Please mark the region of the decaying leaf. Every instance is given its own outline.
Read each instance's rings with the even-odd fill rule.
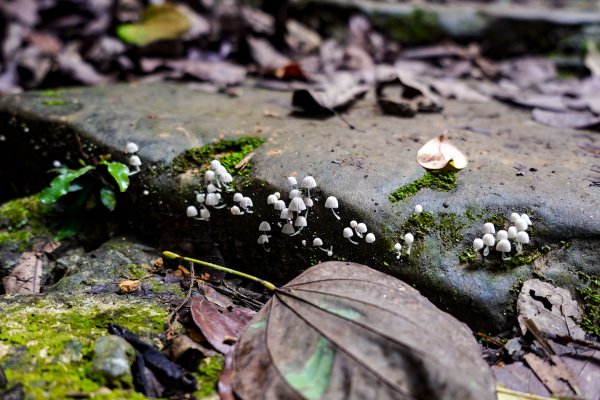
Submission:
[[[545,386],[549,389],[552,394],[557,395],[562,394],[567,395],[571,394],[571,388],[577,396],[580,392],[577,379],[563,362],[559,356],[552,356],[545,359],[532,353],[528,353],[524,357],[527,364]]]
[[[536,327],[543,333],[552,337],[555,335],[570,336],[576,339],[585,339],[585,333],[578,325],[576,321],[580,319],[581,314],[576,301],[572,299],[570,294],[567,290],[553,286],[549,283],[535,279],[525,281],[521,290],[517,301],[518,317],[519,324],[523,335],[528,331],[524,323],[524,319],[528,319],[534,322]]]
[[[187,33],[191,26],[191,24],[186,14],[181,11],[176,5],[170,4],[163,4],[161,5],[151,5],[145,10],[141,23],[120,25],[117,29],[118,36],[124,41],[128,43],[140,46],[145,46],[156,41],[176,39],[180,38]]]
[[[579,111],[557,112],[538,109],[534,109],[532,114],[535,121],[544,125],[560,128],[587,129],[597,129],[600,125],[600,117],[588,111]]]
[[[141,285],[141,281],[139,280],[124,280],[120,282],[119,282],[118,286],[121,293],[130,293],[135,292],[139,289]]]
[[[234,342],[233,338],[237,339],[240,334],[254,315],[255,311],[239,307],[233,308],[230,310],[222,308],[203,298],[193,298],[191,301],[191,311],[193,320],[202,332],[210,344],[218,351],[224,354],[228,353],[231,349]]]
[[[251,322],[235,348],[232,381],[234,391],[242,399],[272,398],[301,399],[375,398],[380,399],[496,399],[489,369],[482,360],[477,343],[466,326],[438,309],[411,287],[396,279],[362,265],[344,262],[328,262],[314,266],[280,289],[276,289],[273,297]]]
[[[453,145],[449,142],[447,138],[442,134],[424,144],[419,150],[417,154],[417,162],[423,167],[428,170],[439,170],[449,167],[459,170],[467,166],[467,160],[463,154]]]
[[[313,90],[303,89],[295,90],[292,97],[292,106],[302,112],[315,115],[333,115],[337,111],[343,110],[351,106],[356,101],[364,96],[368,90],[368,86],[358,83],[351,75],[339,73],[330,84],[323,86],[321,90]]]
[[[18,265],[12,270],[10,274],[2,279],[5,290],[7,294],[36,294],[40,292],[40,287],[42,272],[42,267],[43,263],[41,258],[43,254],[34,252],[24,252],[20,257]]]

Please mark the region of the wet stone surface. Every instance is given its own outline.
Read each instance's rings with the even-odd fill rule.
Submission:
[[[138,143],[143,172],[132,177],[132,184],[116,208],[117,217],[149,244],[214,261],[224,260],[227,265],[283,284],[311,265],[331,258],[365,263],[414,285],[433,302],[478,329],[500,330],[512,320],[519,283],[534,276],[575,291],[585,275],[600,274],[597,250],[600,240],[600,189],[590,185],[591,167],[599,161],[583,145],[596,140],[597,133],[554,129],[535,124],[528,112],[497,103],[470,103],[447,101],[443,112],[402,119],[381,115],[371,101],[360,102],[345,116],[357,129],[351,129],[337,118],[320,120],[290,117],[290,94],[245,87],[241,97],[233,98],[196,92],[179,85],[159,84],[64,90],[54,96],[69,101],[69,107],[46,106],[44,94],[34,93],[0,99],[0,128],[5,138],[0,149],[0,185],[10,189],[5,198],[32,193],[47,185],[50,179],[47,173],[55,159],[74,167],[83,152],[92,158],[109,153],[114,160],[126,161],[123,150],[128,140]],[[186,206],[194,203],[195,191],[203,189],[203,174],[207,167],[178,156],[188,150],[224,139],[237,139],[250,136],[263,138],[266,142],[255,150],[246,177],[237,177],[237,189],[253,200],[255,213],[232,217],[228,209],[212,210],[210,221],[198,221],[185,217]],[[416,162],[416,153],[423,143],[450,128],[449,138],[467,157],[470,164],[456,175],[456,188],[443,193],[426,187],[401,201],[391,202],[388,197],[393,191],[422,177],[426,173]],[[506,229],[511,212],[526,213],[532,218],[531,241],[521,256],[504,262],[495,250],[487,259],[465,256],[487,220]],[[316,205],[310,210],[307,227],[293,238],[278,232],[279,215],[266,202],[267,195],[278,190],[286,200],[290,189],[285,177],[292,175],[300,179],[309,174],[315,177],[318,187],[310,192]],[[341,233],[351,220],[364,222],[377,239],[372,243],[351,244]],[[416,235],[412,251],[398,259],[393,245],[409,231]],[[268,220],[273,228],[269,253],[257,242],[260,221]],[[340,222],[324,206],[327,196],[338,197]],[[317,236],[334,249],[332,257],[310,244]],[[415,204],[422,204],[425,212],[418,217],[411,216]],[[223,192],[223,201],[232,207],[232,194]]]

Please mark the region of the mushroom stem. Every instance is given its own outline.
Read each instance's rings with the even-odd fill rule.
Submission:
[[[292,237],[290,236],[295,236],[301,232],[303,228],[303,227],[304,226],[300,227],[297,231],[290,235],[288,236]]]
[[[491,247],[486,245],[484,250],[483,252],[483,256],[485,257],[489,255],[490,248]]]
[[[412,246],[412,243],[410,243],[409,245],[408,243],[407,251],[407,255],[410,255]]]
[[[270,249],[265,246],[265,243],[262,244],[262,245],[264,249],[266,252],[270,252]]]
[[[523,247],[522,243],[518,242],[517,242],[515,246],[516,247],[517,253],[515,254],[520,254],[522,252],[523,248]]]
[[[333,208],[332,207],[332,212],[334,216],[335,216],[338,221],[341,219],[339,215],[337,214]]]
[[[216,209],[221,209],[227,206],[226,204],[223,204],[219,206],[212,206]]]
[[[328,252],[329,250],[322,247],[318,247],[319,249],[325,252]]]
[[[510,258],[511,257],[507,257],[505,252],[502,252],[502,260],[509,260]]]
[[[363,236],[359,231],[355,229],[355,232],[358,237],[363,238]]]
[[[352,239],[348,238],[348,239],[350,242],[351,243],[355,245],[358,245],[358,242],[353,241]]]
[[[135,170],[133,172],[129,172],[128,176],[131,176],[136,174],[141,171],[141,170],[139,166],[134,166]]]

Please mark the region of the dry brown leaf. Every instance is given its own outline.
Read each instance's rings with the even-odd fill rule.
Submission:
[[[36,294],[40,292],[40,287],[43,263],[41,257],[43,256],[39,253],[33,252],[24,252],[21,256],[18,264],[11,272],[8,276],[4,277],[2,281],[7,294]]]
[[[467,164],[467,160],[463,154],[453,145],[448,140],[443,133],[442,134],[424,144],[419,150],[417,154],[417,162],[423,167],[428,170],[438,170],[443,169],[449,166],[458,170],[463,169]]]
[[[524,357],[527,364],[550,391],[553,395],[566,394],[570,394],[569,386],[575,394],[580,394],[579,385],[577,379],[562,361],[559,356],[552,356],[547,359],[542,358],[532,353],[527,353]],[[569,385],[567,387],[565,383]]]
[[[120,282],[119,282],[118,286],[121,293],[130,293],[135,292],[139,289],[141,285],[141,281],[139,280],[124,280]]]

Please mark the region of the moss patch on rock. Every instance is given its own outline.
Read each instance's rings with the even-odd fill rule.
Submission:
[[[206,169],[210,166],[210,162],[214,159],[218,159],[225,168],[233,175],[244,176],[249,173],[251,164],[249,162],[244,168],[236,169],[235,166],[239,163],[252,151],[264,143],[264,139],[257,137],[244,137],[234,140],[223,140],[200,147],[192,148],[174,159],[172,165],[174,171],[179,173],[184,172],[191,167]]]
[[[34,195],[10,201],[0,206],[0,245],[7,243],[17,244],[20,251],[24,251],[31,238],[51,235],[48,225],[52,207],[41,203],[37,195]]]
[[[436,234],[444,246],[451,247],[461,242],[464,236],[460,231],[466,227],[466,221],[455,213],[440,213],[434,216],[432,213],[425,211],[417,215],[418,214],[414,214],[406,220],[402,227],[402,232],[410,232],[414,234],[416,239],[427,235]]]
[[[582,316],[581,327],[587,332],[600,337],[600,277],[589,277],[589,283],[587,288],[578,290],[583,299],[583,303],[584,311]]]
[[[202,359],[200,364],[196,373],[194,373],[198,383],[198,390],[194,394],[195,397],[201,399],[215,394],[217,390],[217,383],[223,368],[224,357],[220,355]]]
[[[440,171],[438,172],[426,172],[423,176],[412,182],[397,189],[392,193],[388,197],[391,202],[395,202],[403,200],[416,194],[422,189],[427,188],[437,191],[447,192],[457,187],[456,171]]]
[[[91,365],[94,341],[98,338],[107,334],[107,326],[110,321],[122,325],[143,337],[149,337],[163,330],[167,315],[166,307],[150,301],[144,301],[134,298],[109,294],[93,296],[85,295],[64,297],[60,295],[49,295],[42,297],[26,297],[6,296],[0,299],[0,304],[3,310],[0,320],[0,362],[3,366],[10,384],[19,383],[23,384],[27,398],[44,399],[56,399],[65,398],[74,393],[91,395],[95,398],[112,399],[144,399],[144,396],[132,390],[116,389],[111,391],[101,390],[100,383],[92,378]]]
[[[374,24],[390,34],[392,38],[404,44],[419,45],[437,42],[444,36],[439,22],[439,18],[436,13],[420,9],[416,9],[410,13],[399,15],[380,15],[374,16]]]

